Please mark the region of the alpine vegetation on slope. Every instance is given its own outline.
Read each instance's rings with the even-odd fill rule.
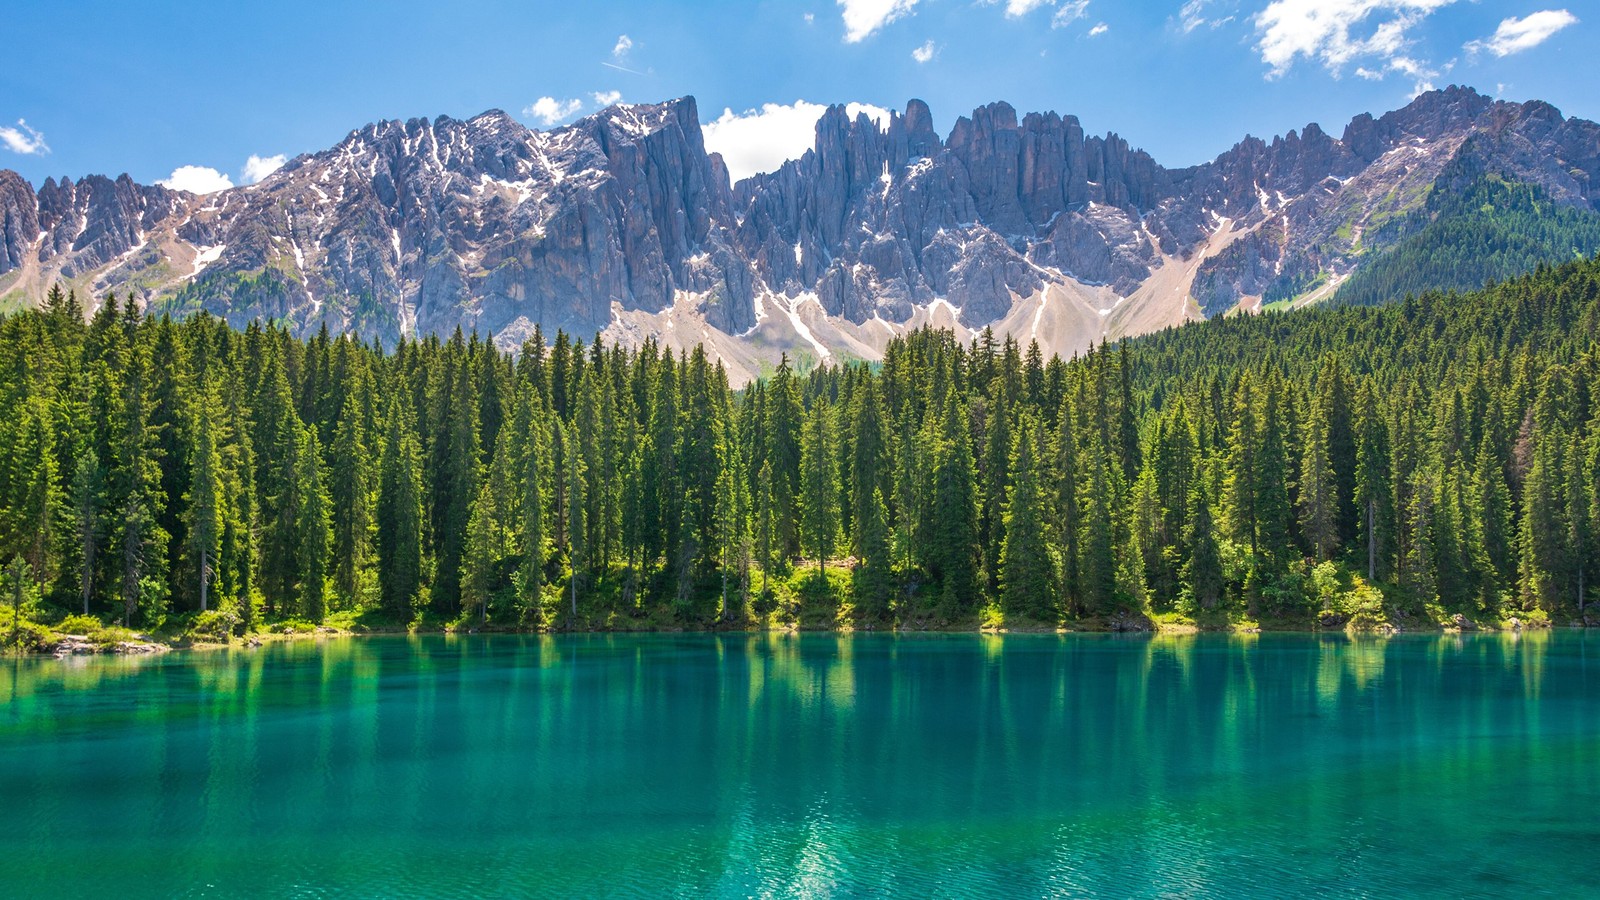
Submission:
[[[1205,165],[1168,170],[1115,134],[1088,137],[1076,119],[993,104],[961,117],[942,138],[926,105],[917,100],[881,123],[833,106],[817,121],[815,147],[777,170],[731,184],[720,157],[706,151],[694,99],[611,107],[566,127],[534,132],[496,110],[471,119],[388,121],[365,126],[328,151],[297,157],[257,184],[200,196],[98,177],[46,182],[37,193],[15,173],[0,173],[0,297],[36,303],[59,280],[89,296],[133,293],[145,307],[184,312],[204,309],[240,327],[255,318],[272,319],[303,338],[323,327],[393,346],[401,336],[448,335],[458,324],[516,348],[540,325],[638,348],[647,337],[680,351],[705,342],[736,384],[773,369],[783,352],[807,365],[829,359],[880,359],[892,338],[924,325],[954,329],[963,340],[986,327],[1064,356],[1112,339],[1275,301],[1310,302],[1327,296],[1422,223],[1421,215],[1463,189],[1462,167],[1535,188],[1548,206],[1592,213],[1600,176],[1600,125],[1563,117],[1548,104],[1497,102],[1462,87],[1425,93],[1401,111],[1353,119],[1337,140],[1314,124],[1269,142],[1250,137]]]
[[[1588,260],[1461,296],[1434,293],[1384,307],[1351,306],[1197,323],[1065,361],[987,332],[968,344],[925,328],[889,342],[882,365],[830,364],[798,377],[787,364],[738,393],[701,346],[681,356],[646,339],[639,351],[536,334],[515,358],[474,336],[401,341],[394,352],[323,332],[304,342],[273,324],[239,331],[204,313],[182,321],[140,314],[132,303],[105,303],[86,326],[70,293],[0,321],[0,555],[27,580],[33,615],[73,611],[147,624],[203,614],[231,629],[339,614],[526,628],[623,628],[795,624],[856,627],[1128,625],[1156,616],[1309,624],[1445,621],[1496,626],[1509,617],[1562,622],[1586,616],[1600,537],[1600,404],[1589,387],[1600,377],[1600,262]]]

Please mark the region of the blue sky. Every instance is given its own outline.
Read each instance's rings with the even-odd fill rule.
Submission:
[[[445,114],[463,118],[498,107],[541,129],[573,120],[611,99],[644,103],[692,93],[705,123],[726,117],[708,141],[748,171],[808,146],[817,104],[844,102],[898,108],[914,96],[930,103],[940,133],[977,105],[1004,98],[1020,110],[1076,114],[1090,132],[1116,131],[1169,167],[1205,161],[1248,133],[1270,137],[1314,120],[1336,135],[1353,114],[1401,107],[1420,87],[1461,83],[1507,99],[1546,99],[1568,115],[1600,120],[1599,6],[1592,0],[844,0],[572,3],[302,0],[258,5],[170,2],[75,2],[10,0],[4,15],[9,57],[0,78],[0,163],[38,184],[47,176],[128,173],[141,182],[169,179],[197,190],[247,182],[269,172],[278,158],[323,149],[370,120]]]

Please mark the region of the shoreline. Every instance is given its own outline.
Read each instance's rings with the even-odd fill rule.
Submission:
[[[1512,618],[1496,626],[1473,623],[1467,625],[1429,623],[1416,627],[1399,627],[1389,623],[1371,626],[1270,623],[1233,624],[1228,627],[1209,627],[1187,622],[1140,621],[1136,623],[1077,622],[1060,625],[972,625],[906,628],[817,627],[800,625],[693,628],[507,628],[465,629],[443,628],[342,628],[319,626],[313,630],[292,629],[257,631],[225,642],[184,637],[169,639],[135,633],[131,639],[99,644],[82,635],[60,635],[57,639],[19,657],[66,659],[96,656],[149,656],[181,651],[253,650],[269,644],[324,640],[330,638],[394,637],[430,635],[476,636],[499,635],[645,634],[837,634],[873,634],[906,635],[925,634],[1038,635],[1093,634],[1155,637],[1160,636],[1295,634],[1314,634],[1388,638],[1404,635],[1516,634],[1561,629],[1582,630],[1593,626],[1578,622],[1562,625]],[[1146,627],[1127,627],[1130,623]]]

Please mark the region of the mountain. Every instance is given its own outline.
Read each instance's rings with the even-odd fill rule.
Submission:
[[[1436,193],[1468,190],[1459,173],[1476,172],[1535,189],[1548,205],[1590,215],[1600,200],[1600,124],[1564,117],[1549,104],[1498,102],[1461,86],[1422,94],[1401,111],[1355,117],[1337,139],[1314,124],[1269,141],[1248,137],[1207,164],[1169,170],[1116,134],[1086,136],[1076,118],[991,104],[962,117],[941,139],[927,104],[914,100],[882,124],[832,106],[817,123],[815,147],[777,170],[731,184],[720,157],[705,148],[694,99],[613,107],[548,133],[530,129],[497,110],[461,122],[447,117],[368,124],[328,150],[296,158],[261,183],[201,196],[97,176],[47,181],[37,191],[13,172],[0,172],[0,299],[33,303],[57,280],[90,295],[131,291],[155,309],[212,311],[237,324],[257,316],[281,320],[302,334],[326,326],[380,340],[473,327],[512,347],[542,326],[634,345],[650,336],[671,347],[707,342],[739,381],[761,373],[783,352],[806,359],[879,356],[890,336],[929,322],[965,332],[991,326],[1065,355],[1096,342],[1275,301],[1316,302],[1425,226]]]

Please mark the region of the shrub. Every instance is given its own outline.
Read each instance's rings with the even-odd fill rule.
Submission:
[[[19,621],[10,608],[0,611],[0,648],[15,648],[23,652],[37,652],[50,642],[51,634],[47,627],[23,617]]]
[[[190,636],[199,639],[220,642],[226,642],[241,623],[241,619],[236,609],[226,607],[198,613],[187,631]]]
[[[79,614],[73,614],[64,618],[54,629],[57,633],[88,636],[102,630],[105,626],[97,617]]]

